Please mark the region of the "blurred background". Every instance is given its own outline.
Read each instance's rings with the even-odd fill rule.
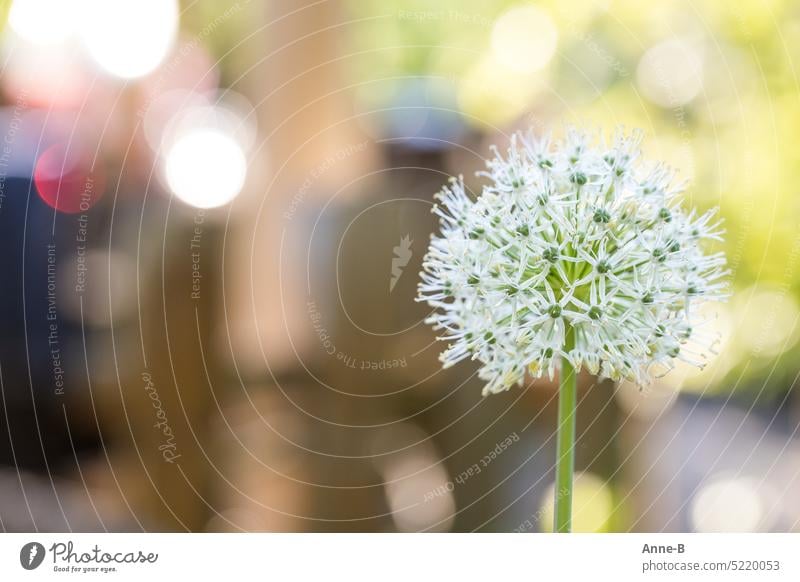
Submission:
[[[561,132],[565,123],[645,129],[645,155],[668,161],[688,183],[687,203],[703,208],[721,206],[735,295],[715,310],[720,352],[702,372],[680,368],[647,390],[580,378],[575,529],[582,531],[799,531],[800,520],[800,399],[797,391],[800,281],[800,83],[800,3],[792,0],[693,1],[491,0],[236,0],[3,0],[0,23],[0,529],[8,531],[544,531],[550,529],[556,411],[554,386],[542,381],[486,399],[469,363],[441,372],[433,332],[422,323],[427,309],[413,301],[423,253],[436,224],[430,212],[433,195],[450,175],[464,174],[473,187],[492,142],[502,147],[517,128]]]

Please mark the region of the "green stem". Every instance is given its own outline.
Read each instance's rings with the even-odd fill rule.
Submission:
[[[574,470],[575,418],[577,394],[577,380],[575,370],[567,359],[562,357],[561,369],[559,382],[556,476],[555,491],[554,532],[561,533],[569,533],[571,529]],[[575,347],[575,330],[568,324],[565,331],[564,351],[569,352]]]

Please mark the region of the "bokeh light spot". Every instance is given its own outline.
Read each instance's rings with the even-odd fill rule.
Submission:
[[[51,207],[61,212],[70,213],[86,212],[94,206],[104,193],[105,181],[102,172],[94,170],[91,155],[77,145],[60,142],[47,148],[37,159],[33,176],[36,189],[41,199]]]
[[[572,527],[574,532],[589,533],[610,531],[610,524],[614,508],[613,494],[611,488],[598,476],[588,472],[577,472],[575,476],[573,491],[573,506]],[[537,515],[541,516],[541,522],[540,527],[542,532],[551,532],[553,527],[555,487],[551,485],[543,496],[541,506]]]
[[[692,525],[697,532],[709,533],[718,532],[757,532],[764,516],[764,505],[752,479],[742,477],[726,478],[718,477],[703,485],[692,501],[690,511]]]
[[[82,17],[81,37],[90,55],[103,69],[116,76],[124,78],[136,78],[148,74],[161,63],[176,39],[178,27],[178,6],[176,0],[87,0]]]
[[[247,166],[245,154],[240,144],[231,136],[214,129],[199,128],[188,132],[177,139],[168,149],[166,156],[166,179],[171,190],[180,199],[192,206],[203,208],[210,208],[225,205],[238,195],[245,181]]]
[[[541,9],[533,5],[523,5],[510,9],[499,17],[492,30],[491,45],[494,57],[503,65],[517,72],[528,73],[540,70],[549,63],[555,52],[558,39],[558,31],[550,16]]]
[[[8,18],[8,25],[18,36],[35,45],[46,45],[59,43],[69,37],[74,31],[75,16],[76,10],[72,3],[61,0],[14,0],[11,6]]]
[[[678,39],[672,39],[660,43],[650,48],[640,59],[636,73],[637,85],[648,100],[665,108],[679,107],[688,103],[698,95],[703,85],[703,56],[694,43]]]

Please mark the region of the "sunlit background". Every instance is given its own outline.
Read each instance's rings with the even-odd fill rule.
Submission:
[[[702,208],[721,206],[734,294],[726,304],[710,306],[717,354],[702,371],[682,366],[644,390],[581,377],[574,528],[581,531],[800,531],[800,400],[797,393],[800,298],[800,3],[788,0],[664,1],[346,0],[15,0],[3,3],[0,72],[0,526],[4,531],[548,531],[552,520],[555,389],[544,381],[482,400],[474,366],[441,371],[424,307],[414,302],[419,266],[435,222],[429,211],[433,195],[450,175],[464,174],[471,187],[492,143],[502,146],[515,129],[560,133],[568,122],[611,130],[619,126],[644,128],[646,156],[667,160],[687,183],[686,202]]]

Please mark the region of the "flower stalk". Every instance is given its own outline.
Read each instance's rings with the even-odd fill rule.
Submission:
[[[572,528],[572,506],[574,474],[577,392],[577,375],[574,368],[567,358],[563,356],[559,378],[558,417],[557,442],[556,475],[554,521],[553,531],[557,533],[570,533]],[[574,338],[575,330],[571,327],[567,327],[565,335],[565,351],[574,348]]]

